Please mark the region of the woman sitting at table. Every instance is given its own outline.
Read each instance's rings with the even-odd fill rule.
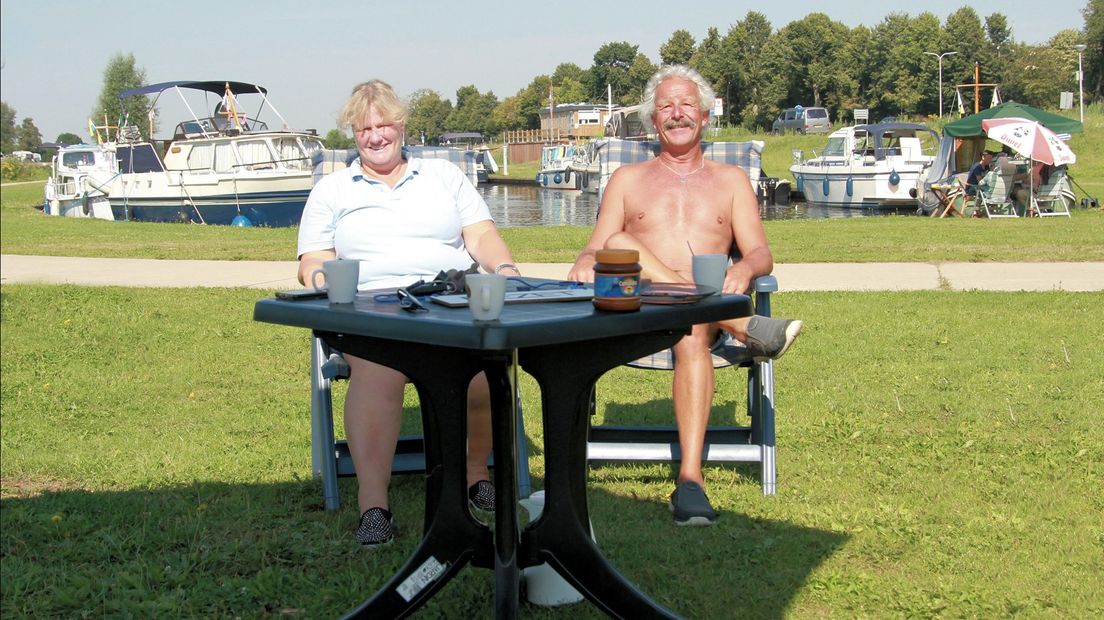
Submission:
[[[405,158],[402,149],[407,110],[392,88],[382,81],[373,80],[356,86],[341,112],[338,125],[352,128],[359,156],[349,167],[323,177],[311,192],[304,209],[298,235],[299,281],[306,284],[314,270],[333,257],[360,261],[359,290],[398,288],[422,279],[430,280],[442,270],[466,270],[475,259],[486,271],[518,276],[510,251],[500,235],[481,196],[459,168],[446,160]],[[391,466],[399,434],[406,376],[390,368],[346,354],[350,369],[350,383],[345,402],[345,430],[358,482],[358,502],[361,515],[355,538],[364,545],[381,545],[394,539],[394,519],[387,500]],[[467,475],[472,506],[485,512],[494,510],[494,489],[488,478],[487,460],[491,450],[490,401],[487,379],[482,373],[473,379],[468,391],[469,431]]]

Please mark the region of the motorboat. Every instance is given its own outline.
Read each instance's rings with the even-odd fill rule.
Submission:
[[[575,156],[575,146],[566,144],[546,146],[542,148],[540,167],[536,177],[537,183],[542,187],[550,189],[576,190],[580,189],[579,176],[570,166]]]
[[[601,164],[598,156],[601,140],[593,140],[576,147],[572,160],[568,163],[568,167],[578,178],[577,185],[583,192],[597,193],[600,181]]]
[[[115,150],[111,145],[101,145],[80,144],[61,146],[51,163],[51,173],[44,187],[45,196],[43,211],[48,215],[83,218],[92,217],[109,220],[114,219],[107,196],[106,185],[110,183],[118,173],[118,168]]]
[[[922,180],[931,166],[939,143],[939,136],[935,131],[921,124],[896,122],[848,126],[830,134],[827,144],[820,154],[806,160],[800,151],[794,151],[795,160],[790,170],[795,179],[797,192],[803,193],[809,206],[875,209],[880,208],[917,207],[917,194],[922,191]]]
[[[124,91],[120,99],[154,94],[154,104],[165,91],[178,92],[190,116],[177,123],[161,158],[157,148],[124,119],[109,148],[114,148],[118,173],[104,187],[114,220],[123,221],[170,222],[279,227],[297,225],[312,185],[312,156],[324,148],[316,133],[291,129],[270,102],[263,87],[242,82],[224,81],[171,81]],[[217,101],[212,114],[197,114],[182,90],[196,91]],[[254,117],[242,110],[237,101],[247,95],[260,100]],[[281,120],[282,129],[270,129],[267,123],[257,118],[266,109]]]

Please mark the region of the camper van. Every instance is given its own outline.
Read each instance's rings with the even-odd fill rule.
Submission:
[[[803,134],[812,133],[829,133],[831,129],[830,117],[826,108],[820,107],[803,108],[802,105],[782,110],[772,125],[772,134],[781,135],[790,132]]]

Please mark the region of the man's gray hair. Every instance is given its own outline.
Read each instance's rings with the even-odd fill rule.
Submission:
[[[700,100],[700,109],[708,114],[713,106],[715,94],[712,88],[702,75],[695,70],[685,65],[670,65],[659,68],[646,84],[640,110],[640,116],[648,128],[654,130],[653,116],[656,108],[655,99],[656,92],[660,84],[665,80],[673,77],[685,79],[696,84]]]

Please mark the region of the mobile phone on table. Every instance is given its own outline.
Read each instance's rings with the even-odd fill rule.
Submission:
[[[302,300],[323,298],[327,296],[327,290],[310,289],[304,289],[285,291],[279,291],[275,294],[278,299],[291,300]]]

